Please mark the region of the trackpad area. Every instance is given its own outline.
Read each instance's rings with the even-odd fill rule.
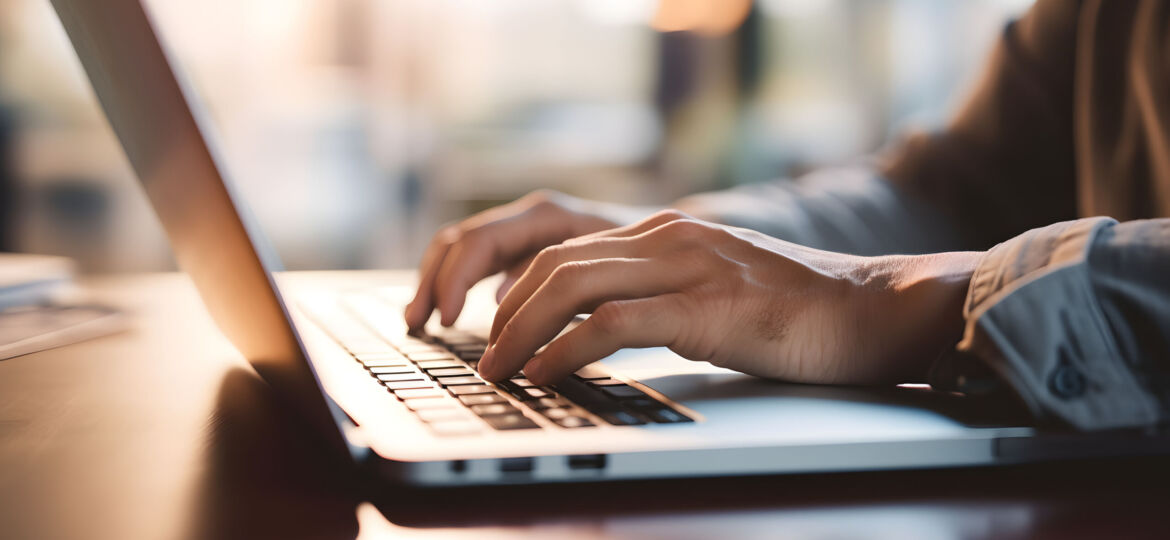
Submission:
[[[750,433],[772,441],[780,433],[789,438],[813,441],[844,440],[852,441],[931,438],[953,436],[979,428],[998,428],[1006,425],[1004,419],[988,413],[974,400],[918,387],[856,387],[794,384],[751,376],[700,362],[687,361],[665,348],[621,351],[602,362],[620,375],[637,380],[701,415],[700,421],[706,428],[740,440]]]

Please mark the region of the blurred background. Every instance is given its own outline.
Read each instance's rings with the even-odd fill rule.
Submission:
[[[850,160],[873,151],[902,130],[939,126],[958,102],[1006,21],[1029,8],[1030,0],[367,0],[146,0],[162,36],[209,112],[230,172],[289,269],[412,267],[438,225],[543,187],[592,198],[639,204],[664,204],[686,193],[792,176],[813,167]],[[0,0],[0,250],[67,255],[88,272],[167,270],[173,268],[166,242],[100,109],[48,0]]]

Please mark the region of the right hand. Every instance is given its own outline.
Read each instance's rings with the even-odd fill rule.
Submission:
[[[415,297],[406,307],[405,318],[411,331],[422,329],[436,307],[440,313],[440,322],[445,326],[452,326],[463,308],[467,291],[482,279],[501,271],[506,271],[505,280],[497,294],[497,299],[502,298],[524,271],[533,257],[544,248],[572,238],[634,222],[644,214],[637,208],[591,202],[555,192],[537,191],[508,204],[481,212],[458,223],[443,227],[434,237],[424,253],[420,267],[420,281]]]

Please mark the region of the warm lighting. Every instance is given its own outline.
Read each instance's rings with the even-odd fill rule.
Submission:
[[[715,36],[728,34],[740,26],[750,11],[751,0],[661,0],[654,18],[651,23],[653,28],[661,32],[692,31],[702,35]]]

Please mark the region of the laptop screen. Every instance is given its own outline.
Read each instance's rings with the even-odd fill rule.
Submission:
[[[52,0],[58,14],[109,121],[166,232],[180,267],[191,276],[206,306],[220,329],[264,378],[338,448],[344,448],[337,424],[347,418],[324,394],[297,335],[262,254],[259,229],[247,222],[244,202],[233,192],[192,95],[174,69],[140,0]]]

